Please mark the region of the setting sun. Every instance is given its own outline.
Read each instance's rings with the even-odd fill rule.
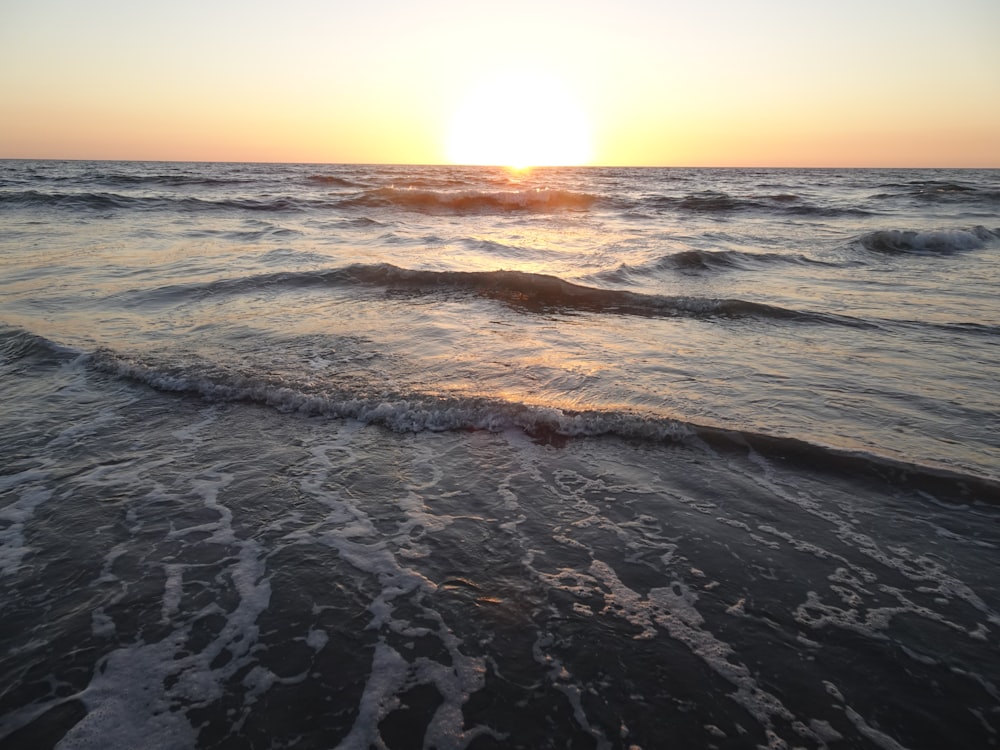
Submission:
[[[518,168],[549,165],[564,166],[586,164],[591,158],[590,130],[587,116],[563,85],[556,78],[532,73],[508,73],[482,81],[460,104],[452,119],[446,145],[448,160],[457,164],[496,165]]]

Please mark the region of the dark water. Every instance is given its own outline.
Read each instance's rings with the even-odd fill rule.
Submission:
[[[438,748],[541,747],[993,747],[1000,724],[1000,561],[1000,302],[1000,175],[998,171],[565,169],[517,173],[477,168],[0,161],[0,677],[0,745],[12,747]]]

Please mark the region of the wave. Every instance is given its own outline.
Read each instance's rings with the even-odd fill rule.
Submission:
[[[730,213],[744,211],[761,211],[798,216],[870,216],[870,211],[855,207],[845,208],[833,206],[818,206],[806,201],[800,196],[788,193],[739,197],[720,191],[700,191],[679,197],[673,196],[658,196],[646,200],[658,209],[663,209],[702,213]]]
[[[887,191],[872,195],[870,199],[884,201],[894,201],[902,198],[922,204],[941,204],[945,205],[964,204],[972,206],[978,203],[987,205],[1000,203],[1000,192],[997,188],[944,180],[907,180],[909,181],[883,183],[880,187]]]
[[[302,235],[300,231],[281,226],[268,225],[258,229],[234,230],[200,228],[184,231],[183,236],[191,238],[212,238],[217,237],[229,240],[243,242],[254,242],[268,239],[294,237]]]
[[[334,187],[354,188],[363,187],[363,183],[356,182],[348,179],[332,175],[313,174],[307,177],[307,181],[311,183]]]
[[[361,390],[355,385],[340,390],[316,386],[308,378],[298,382],[276,376],[248,374],[208,362],[160,362],[125,355],[103,347],[89,353],[66,347],[22,329],[0,326],[0,365],[58,366],[73,362],[113,378],[135,382],[163,392],[194,396],[215,403],[250,403],[304,416],[349,419],[403,433],[487,431],[497,433],[516,428],[541,443],[560,445],[570,440],[610,436],[642,442],[682,444],[709,449],[721,454],[748,453],[811,470],[888,483],[948,502],[1000,504],[1000,479],[947,468],[914,463],[868,452],[842,450],[792,437],[772,435],[624,411],[569,410],[485,397],[452,397],[418,392],[394,393],[379,389]]]
[[[946,203],[980,201],[991,202],[1000,202],[1000,190],[977,187],[954,182],[933,180],[913,181],[909,183],[908,196],[923,202],[937,202]]]
[[[318,209],[394,207],[416,212],[464,214],[510,212],[542,213],[586,210],[596,202],[597,196],[569,191],[541,189],[500,191],[446,191],[388,187],[382,187],[338,198],[334,197],[320,200],[299,197],[279,196],[270,198],[240,197],[213,199],[195,197],[135,196],[104,192],[47,192],[29,190],[0,193],[0,205],[24,207],[46,207],[84,211],[133,210],[200,211],[229,210],[276,212],[301,212]]]
[[[9,327],[0,323],[0,366],[10,366],[24,360],[33,360],[37,362],[60,362],[81,355],[79,351],[62,345],[17,327]]]
[[[19,207],[52,207],[83,210],[101,210],[125,208],[134,203],[136,199],[114,194],[89,192],[81,193],[70,193],[44,192],[33,190],[0,193],[0,205],[5,205]]]
[[[573,411],[482,397],[445,397],[422,393],[372,394],[353,392],[307,391],[281,380],[215,373],[213,377],[194,369],[162,368],[121,356],[106,349],[87,355],[87,363],[98,371],[144,384],[162,391],[190,394],[215,402],[248,402],[302,415],[349,419],[399,432],[487,431],[496,433],[516,428],[540,442],[559,445],[570,439],[610,436],[645,442],[701,445],[723,454],[752,452],[766,458],[819,471],[889,482],[952,502],[979,502],[1000,505],[1000,481],[947,468],[921,465],[867,452],[845,451],[791,437],[776,436],[620,411]]]
[[[995,325],[964,321],[948,322],[913,320],[886,320],[881,321],[885,327],[894,326],[902,326],[910,328],[916,331],[921,331],[932,329],[948,333],[976,337],[1000,338],[1000,325]]]
[[[116,186],[204,187],[229,186],[255,182],[258,178],[249,176],[242,177],[232,176],[222,177],[191,173],[185,174],[110,172],[90,170],[75,174],[47,174],[32,170],[25,170],[25,174],[29,175],[32,183],[70,184],[76,185],[82,182]]]
[[[884,254],[894,255],[909,254],[938,255],[980,249],[989,244],[994,244],[1000,241],[1000,230],[990,230],[982,226],[977,226],[970,229],[941,230],[927,231],[903,230],[878,230],[863,235],[857,239],[856,244],[869,251]]]
[[[83,192],[42,192],[34,190],[0,193],[0,205],[24,207],[40,207],[87,211],[126,210],[178,210],[197,211],[230,210],[273,212],[300,212],[315,208],[330,208],[331,203],[285,197],[264,199],[247,197],[216,200],[192,197],[175,198],[155,196],[130,196],[113,193]]]
[[[531,312],[562,311],[659,317],[693,317],[697,318],[764,319],[867,328],[874,327],[872,323],[846,316],[790,309],[744,299],[654,295],[581,285],[549,275],[519,271],[443,271],[407,269],[388,264],[356,264],[323,271],[285,272],[227,279],[201,284],[168,286],[126,293],[126,297],[137,304],[171,301],[210,295],[250,293],[261,289],[360,286],[372,286],[420,295],[449,293],[470,294],[497,300],[516,308]]]
[[[553,189],[504,190],[492,191],[464,190],[435,190],[388,186],[366,191],[359,195],[344,199],[340,205],[347,207],[393,207],[422,213],[455,213],[459,214],[507,212],[520,212],[541,213],[573,210],[578,211],[587,210],[597,202],[598,198],[592,194]]]
[[[157,185],[171,187],[200,187],[228,186],[240,184],[246,184],[253,181],[249,178],[223,177],[212,177],[201,175],[141,174],[114,173],[100,173],[87,176],[89,180],[106,184],[128,186],[135,185]]]
[[[774,265],[816,265],[829,266],[829,263],[812,259],[800,254],[793,255],[776,253],[752,253],[728,250],[715,251],[707,250],[686,250],[666,255],[645,264],[635,266],[623,264],[614,270],[597,274],[600,278],[609,281],[626,281],[630,278],[649,276],[665,270],[676,271],[683,273],[696,273],[737,269],[742,270],[751,270],[765,268]]]

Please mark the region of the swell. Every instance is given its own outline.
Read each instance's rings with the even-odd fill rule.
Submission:
[[[676,271],[682,273],[697,273],[733,270],[753,270],[772,266],[793,265],[803,266],[807,265],[830,266],[827,262],[812,259],[800,254],[793,255],[774,253],[751,253],[729,250],[714,251],[710,250],[687,250],[665,255],[648,263],[635,266],[624,264],[614,270],[601,273],[598,277],[607,281],[625,281],[630,278],[648,276],[663,271]]]
[[[879,194],[873,197],[880,199],[894,198],[901,195],[919,203],[932,204],[969,204],[982,203],[987,205],[1000,203],[1000,190],[993,186],[987,187],[965,183],[943,180],[913,180],[908,182],[885,185],[899,192]]]
[[[12,327],[0,323],[0,365],[7,366],[18,366],[20,362],[28,364],[41,362],[50,363],[61,362],[73,357],[79,356],[81,352],[61,345],[46,338],[17,327]]]
[[[183,175],[159,174],[144,174],[110,173],[102,174],[88,175],[88,179],[113,186],[135,186],[198,187],[230,186],[252,182],[252,178],[224,177],[215,177],[191,174]]]
[[[362,183],[354,181],[341,177],[333,175],[313,174],[306,178],[307,182],[330,187],[337,187],[352,188],[363,187]]]
[[[88,171],[80,174],[40,174],[36,172],[29,173],[31,181],[36,183],[69,184],[78,184],[82,182],[115,186],[139,186],[152,187],[156,186],[173,187],[213,187],[246,184],[256,181],[255,177],[217,176],[191,173],[185,174],[157,174],[149,173],[145,174]]]
[[[784,193],[765,195],[737,196],[722,191],[706,190],[679,196],[656,196],[643,201],[654,209],[702,213],[729,213],[747,211],[774,213],[795,216],[835,217],[840,216],[867,216],[872,212],[855,206],[845,207],[816,205],[795,194]]]
[[[319,208],[331,208],[329,201],[309,200],[284,196],[265,199],[245,197],[217,200],[193,197],[174,198],[158,196],[132,196],[102,192],[44,192],[32,190],[0,193],[0,206],[53,208],[82,211],[128,210],[195,211],[232,210],[278,212],[296,212]]]
[[[931,328],[949,333],[1000,339],[1000,325],[994,325],[972,322],[949,322],[945,323],[929,321],[896,321],[897,325],[908,325],[915,329],[922,329]]]
[[[223,294],[241,294],[263,289],[301,289],[305,288],[367,286],[419,295],[466,294],[494,299],[528,312],[561,311],[660,317],[760,319],[846,326],[854,328],[870,328],[874,325],[864,320],[845,316],[790,309],[743,299],[649,295],[630,291],[592,287],[566,281],[555,276],[518,271],[441,271],[405,269],[389,264],[357,264],[323,271],[285,272],[222,280],[204,284],[172,285],[127,293],[123,298],[132,304],[182,301],[186,299]]]
[[[335,391],[327,389],[310,390],[281,379],[226,373],[216,367],[211,373],[197,368],[159,367],[103,349],[86,356],[89,367],[115,377],[138,382],[158,390],[195,396],[214,402],[245,402],[273,408],[280,412],[354,420],[399,432],[490,431],[520,430],[540,442],[558,445],[572,439],[610,436],[643,442],[700,445],[721,454],[755,453],[768,459],[814,471],[887,482],[951,502],[1000,504],[1000,480],[944,468],[916,464],[866,452],[843,451],[798,439],[705,425],[621,411],[573,411],[482,397],[444,397],[422,393],[365,393],[354,390]]]
[[[438,190],[388,186],[366,191],[343,200],[340,204],[345,207],[379,208],[390,207],[425,213],[449,213],[460,214],[521,212],[538,213],[588,209],[598,201],[597,196],[587,193],[553,189],[509,190],[484,191],[474,190]]]
[[[263,198],[245,196],[217,199],[195,197],[133,196],[110,192],[67,192],[28,190],[0,193],[0,206],[56,208],[82,211],[131,210],[188,211],[236,210],[249,211],[292,212],[319,210],[392,207],[415,212],[434,214],[537,213],[587,210],[597,201],[597,196],[570,191],[541,189],[497,191],[452,190],[448,191],[389,187],[375,189],[319,199],[287,196]]]

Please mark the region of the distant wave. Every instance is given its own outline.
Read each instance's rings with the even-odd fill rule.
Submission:
[[[858,238],[857,244],[871,252],[894,255],[905,254],[947,254],[978,249],[1000,241],[1000,230],[990,230],[982,226],[977,226],[971,229],[924,231],[902,230],[881,230],[868,233]]]
[[[42,192],[33,190],[10,192],[0,192],[0,205],[31,207],[36,206],[86,211],[125,210],[180,210],[197,211],[230,210],[273,212],[298,212],[316,208],[328,208],[332,205],[327,201],[320,202],[288,197],[262,198],[234,198],[219,200],[191,197],[176,198],[156,196],[130,196],[113,193],[93,192]]]
[[[107,172],[96,170],[90,170],[77,175],[45,174],[32,173],[32,182],[77,184],[83,183],[116,186],[154,186],[177,187],[219,186],[228,186],[255,182],[257,178],[249,176],[240,177],[232,176],[221,177],[198,174]]]
[[[442,271],[405,269],[389,264],[354,265],[322,271],[274,273],[191,285],[170,285],[151,290],[141,290],[125,294],[135,304],[178,301],[190,296],[249,293],[263,288],[300,288],[368,285],[420,294],[466,293],[498,300],[528,312],[569,311],[660,317],[741,318],[763,319],[872,328],[870,323],[851,317],[790,309],[743,299],[649,295],[629,291],[597,288],[569,282],[554,276],[518,271]]]
[[[908,194],[915,199],[927,202],[966,202],[977,201],[1000,202],[1000,190],[993,190],[947,181],[925,180],[927,181],[913,181],[908,184]]]
[[[211,177],[202,175],[146,174],[112,173],[97,173],[89,176],[92,181],[112,185],[144,185],[177,187],[218,186],[227,186],[250,183],[252,178],[220,177]]]
[[[45,192],[33,190],[0,193],[0,205],[5,205],[19,207],[30,207],[34,206],[64,208],[74,210],[103,210],[121,208],[126,208],[135,203],[136,199],[115,194],[86,192],[80,193]],[[164,202],[159,199],[144,199],[148,201],[153,200],[160,203]]]
[[[645,201],[655,208],[703,213],[728,213],[744,211],[761,211],[802,216],[832,216],[869,215],[869,211],[855,207],[817,206],[806,201],[800,196],[788,193],[739,197],[720,191],[701,191],[683,196],[656,196]]]
[[[897,200],[901,198],[924,204],[967,204],[971,207],[977,204],[985,204],[994,208],[1000,203],[1000,189],[943,180],[911,180],[909,181],[884,183],[881,187],[887,191],[872,195],[872,200]]]
[[[666,255],[647,263],[636,266],[625,264],[616,269],[599,274],[600,278],[607,281],[626,281],[631,278],[651,275],[664,270],[677,271],[683,273],[697,273],[735,269],[744,270],[764,268],[775,265],[830,265],[825,262],[812,259],[800,254],[760,253],[751,253],[728,250],[687,250]]]
[[[506,190],[488,191],[466,190],[436,190],[389,186],[366,191],[360,195],[347,198],[340,203],[344,206],[379,207],[391,206],[417,212],[436,213],[474,213],[523,212],[540,213],[571,210],[587,210],[597,201],[597,196],[585,193],[551,189]]]
[[[77,210],[166,210],[195,211],[228,210],[277,212],[299,212],[318,209],[395,207],[415,212],[463,214],[513,212],[541,213],[586,210],[596,202],[596,196],[568,191],[543,189],[498,191],[454,190],[450,191],[383,187],[339,197],[335,195],[322,199],[282,196],[264,198],[250,197],[235,197],[219,200],[197,197],[134,196],[105,192],[45,192],[34,190],[0,192],[0,205],[50,207]]]
[[[294,237],[301,235],[301,231],[278,226],[268,225],[258,229],[238,230],[198,228],[184,231],[183,236],[193,238],[217,237],[230,240],[244,242],[253,242],[271,238]]]
[[[331,175],[315,174],[307,177],[307,181],[312,183],[335,187],[355,188],[364,186],[361,183],[337,176]]]

